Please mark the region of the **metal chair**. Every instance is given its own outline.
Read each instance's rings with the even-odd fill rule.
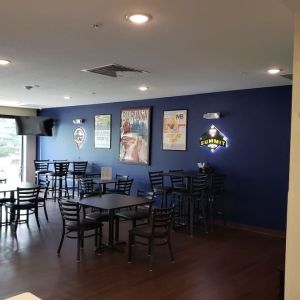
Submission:
[[[48,197],[48,194],[50,181],[47,181],[45,185],[40,185],[40,192],[43,192],[43,194],[42,196],[38,196],[37,200],[38,204],[38,207],[43,207],[46,219],[48,222],[48,215],[46,207],[46,201]]]
[[[172,192],[172,187],[165,186],[164,183],[164,178],[163,171],[156,171],[154,172],[149,172],[149,177],[152,190],[155,194],[156,195],[160,195],[161,197],[161,207],[167,207],[167,198]]]
[[[84,178],[86,174],[86,171],[88,163],[87,161],[77,161],[73,162],[73,170],[68,172],[71,176],[72,180],[72,198],[74,198],[76,182],[77,182],[77,191],[79,195],[79,185],[78,183],[80,178]]]
[[[119,181],[129,180],[129,176],[127,175],[116,174],[115,177],[116,181],[114,185],[114,188],[112,189],[110,188],[106,189],[106,192],[109,193],[117,193],[119,189]]]
[[[58,201],[61,214],[62,218],[62,223],[63,227],[62,230],[62,234],[57,253],[59,256],[64,240],[65,236],[72,239],[77,239],[77,262],[81,261],[80,260],[80,248],[84,248],[84,238],[95,237],[95,244],[96,248],[99,253],[101,252],[102,230],[102,223],[98,222],[94,222],[89,220],[80,218],[80,208],[78,203],[72,203],[65,199],[60,199],[59,197]],[[95,232],[92,234],[85,235],[85,233],[92,230]]]
[[[2,208],[4,204],[11,201],[10,197],[7,197],[5,191],[4,193],[0,193],[0,226],[4,225],[6,222],[3,223],[2,220]],[[7,183],[7,179],[3,178],[0,179],[0,184],[5,184]]]
[[[45,177],[43,181],[45,182],[48,180],[48,176],[49,176],[51,172],[49,172],[49,160],[34,160],[35,172],[35,182],[36,184],[40,184],[41,177]]]
[[[121,194],[130,195],[131,189],[133,183],[133,179],[121,179],[123,180],[118,180],[116,187],[116,189],[112,190],[108,190],[107,193],[114,193]]]
[[[52,175],[53,180],[52,195],[52,199],[53,197],[55,201],[57,197],[57,191],[58,193],[58,198],[62,198],[62,193],[65,192],[65,196],[69,197],[68,187],[67,182],[67,177],[69,166],[69,162],[64,162],[60,161],[58,162],[54,162],[54,171]],[[64,188],[63,185],[63,181],[64,183]],[[58,183],[58,188],[57,186]]]
[[[153,263],[153,255],[155,246],[159,246],[168,245],[171,261],[174,262],[174,256],[171,243],[171,229],[173,221],[174,207],[162,209],[160,208],[154,208],[151,215],[149,224],[135,227],[129,230],[128,257],[128,262],[131,263],[132,261],[132,244],[138,244],[143,245],[148,247],[148,254],[150,258],[149,263],[149,271],[152,271]]]
[[[21,212],[23,210],[27,211],[26,212],[26,222],[28,225],[29,219],[29,211],[33,211],[33,212],[35,216],[38,228],[40,228],[40,225],[38,217],[38,195],[40,190],[40,186],[35,188],[17,188],[17,197],[15,201],[13,202],[9,202],[5,204],[6,210],[6,222],[8,219],[8,209],[10,209],[11,217],[11,223],[14,223],[14,233],[16,233],[18,224],[19,224]]]
[[[214,224],[214,218],[215,214],[222,215],[224,225],[226,225],[226,211],[224,195],[224,188],[225,184],[226,176],[222,174],[213,173],[211,175],[209,187],[208,205],[209,205],[208,209],[209,215],[209,222],[211,229],[212,230],[213,230]]]

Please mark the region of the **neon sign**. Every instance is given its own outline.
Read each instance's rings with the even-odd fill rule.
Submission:
[[[200,146],[203,147],[207,147],[209,148],[211,152],[213,152],[220,147],[222,147],[226,148],[228,145],[228,138],[218,129],[213,125],[211,125],[210,129],[201,135],[200,140]]]

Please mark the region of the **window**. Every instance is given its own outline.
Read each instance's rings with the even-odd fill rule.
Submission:
[[[0,178],[6,178],[10,182],[22,179],[22,155],[23,145],[22,136],[16,135],[16,128],[15,119],[11,118],[0,118],[0,126],[1,130],[0,141]]]

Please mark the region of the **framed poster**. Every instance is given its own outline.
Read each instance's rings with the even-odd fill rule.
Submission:
[[[86,134],[84,129],[81,127],[77,127],[73,132],[73,140],[76,145],[78,149],[81,149],[84,143],[86,138]]]
[[[119,159],[121,162],[148,165],[150,158],[149,154],[150,144],[150,131],[151,109],[149,106],[144,108],[140,108],[126,109],[121,110],[120,143]]]
[[[173,110],[171,111],[164,111],[163,118],[163,133],[162,150],[175,150],[184,151],[186,150],[187,130],[187,110]]]
[[[103,114],[101,115],[95,115],[95,148],[101,148],[110,149],[111,147],[111,114]]]

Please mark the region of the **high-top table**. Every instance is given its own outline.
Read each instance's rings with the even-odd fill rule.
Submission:
[[[96,208],[104,210],[108,210],[109,214],[109,235],[108,233],[109,239],[108,246],[112,248],[114,247],[114,223],[115,211],[119,209],[133,207],[139,205],[143,205],[150,204],[154,200],[141,197],[130,196],[121,194],[104,194],[101,196],[94,196],[81,199],[70,199],[67,201],[79,203],[82,206]]]

